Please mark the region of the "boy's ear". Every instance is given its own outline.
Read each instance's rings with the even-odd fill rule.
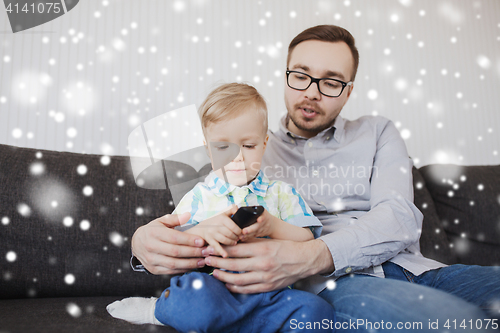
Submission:
[[[270,135],[266,134],[266,137],[264,141],[264,152],[265,150],[266,149],[269,138],[269,136]]]
[[[207,144],[205,140],[203,140],[203,143],[207,154],[210,159],[210,151]]]

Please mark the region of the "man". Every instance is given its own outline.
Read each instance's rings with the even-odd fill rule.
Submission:
[[[368,331],[373,329],[450,330],[460,329],[456,322],[486,320],[485,309],[491,316],[500,317],[497,307],[500,300],[500,272],[492,267],[454,265],[449,267],[421,256],[418,244],[423,216],[414,205],[411,174],[412,164],[403,141],[393,123],[381,117],[363,117],[354,121],[344,120],[339,114],[351,94],[359,60],[353,37],[344,28],[328,25],[306,29],[291,41],[288,52],[285,93],[285,103],[289,114],[281,122],[279,131],[271,135],[263,165],[267,177],[291,183],[305,199],[324,226],[322,237],[308,242],[298,243],[289,241],[259,240],[226,248],[230,258],[211,256],[213,248],[203,248],[203,240],[171,229],[182,222],[171,216],[162,217],[138,229],[132,240],[133,253],[147,270],[155,274],[175,274],[206,265],[226,270],[215,269],[214,276],[225,283],[229,290],[236,293],[252,293],[273,290],[300,281],[300,287],[317,293],[333,305],[338,315],[335,328],[356,331]],[[229,271],[247,271],[241,275]]]

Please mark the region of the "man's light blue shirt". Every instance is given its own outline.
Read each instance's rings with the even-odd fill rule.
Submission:
[[[368,274],[383,277],[382,263],[389,260],[418,275],[425,271],[445,265],[422,256],[419,249],[419,240],[422,228],[423,215],[413,203],[412,163],[399,132],[391,121],[379,116],[365,116],[352,121],[344,119],[339,115],[332,126],[309,139],[295,135],[287,129],[288,117],[283,117],[278,131],[271,133],[262,166],[263,171],[271,180],[280,180],[290,184],[299,192],[323,224],[322,240],[327,246],[333,258],[335,270],[329,279],[352,273]],[[325,287],[326,279],[317,276],[310,279],[313,286],[305,289],[318,293]]]

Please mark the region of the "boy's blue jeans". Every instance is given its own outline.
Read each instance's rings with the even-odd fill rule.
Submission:
[[[332,306],[316,295],[302,291],[287,288],[271,292],[255,294],[234,294],[228,291],[224,284],[206,273],[193,272],[180,276],[176,276],[171,279],[171,285],[162,294],[156,303],[155,316],[162,323],[173,327],[181,332],[253,332],[257,333],[276,332],[331,332],[335,322],[335,315]],[[306,323],[316,323],[316,327],[309,328]]]
[[[342,277],[337,280],[335,289],[322,291],[319,295],[335,307],[337,332],[372,332],[376,331],[423,332],[498,332],[500,325],[500,267],[491,267],[454,265],[426,272],[417,277],[395,264],[386,261],[383,266],[386,279],[363,275],[351,275]]]

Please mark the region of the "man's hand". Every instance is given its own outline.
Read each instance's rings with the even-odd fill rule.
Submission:
[[[227,210],[203,221],[194,227],[185,232],[202,237],[214,250],[213,254],[223,256],[225,259],[228,255],[221,245],[235,245],[237,242],[241,233],[241,229],[230,218],[237,210],[237,206],[233,205]]]
[[[248,243],[243,243],[232,246],[224,247],[230,258],[223,258],[210,256],[205,259],[205,263],[210,266],[231,271],[245,271],[245,273],[236,274],[215,269],[213,276],[225,283],[227,288],[232,292],[239,293],[255,293],[266,292],[282,288],[294,283],[298,280],[312,275],[332,272],[334,268],[332,257],[325,243],[318,239],[305,242],[299,242],[264,239],[255,239]],[[213,249],[209,247],[206,252],[213,253]]]
[[[189,234],[173,229],[175,227],[185,223],[189,220],[190,214],[186,213],[179,215],[172,215],[168,214],[162,217],[156,219],[145,225],[138,228],[134,234],[131,242],[132,252],[148,271],[154,274],[166,274],[170,275],[183,273],[196,268],[203,267],[205,264],[202,252],[202,248],[205,243],[199,236]]]

